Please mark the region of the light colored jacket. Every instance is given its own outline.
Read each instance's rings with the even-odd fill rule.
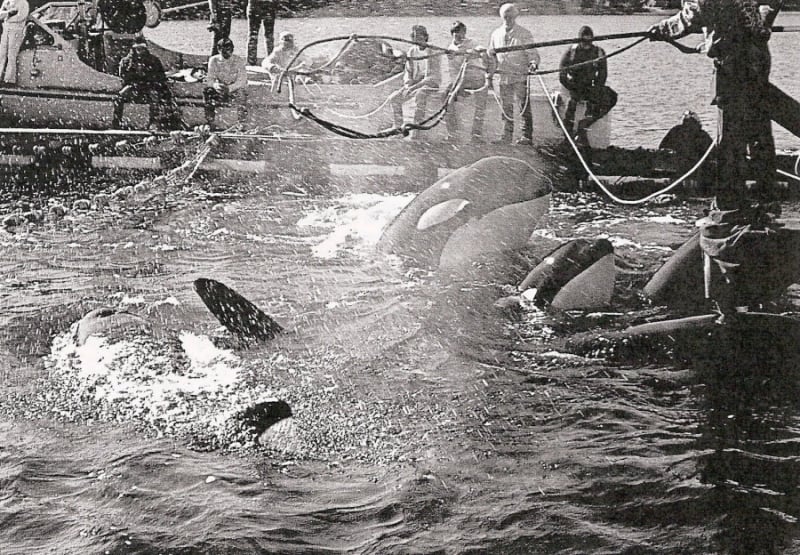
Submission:
[[[4,0],[0,6],[0,17],[3,21],[3,25],[8,26],[23,26],[29,14],[30,9],[27,0]]]
[[[216,82],[226,85],[231,92],[244,88],[247,84],[247,75],[244,59],[234,54],[226,60],[220,53],[209,58],[206,82],[209,87]]]
[[[526,81],[530,63],[534,61],[538,67],[540,59],[537,49],[529,49],[497,54],[497,66],[495,70],[500,73],[500,85],[517,83]],[[503,25],[492,32],[489,45],[489,50],[510,46],[515,46],[533,43],[534,39],[530,31],[520,25],[516,24],[509,30]]]

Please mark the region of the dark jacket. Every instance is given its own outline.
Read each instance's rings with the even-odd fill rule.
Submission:
[[[604,86],[607,78],[607,65],[603,49],[594,45],[587,49],[581,48],[573,44],[564,54],[560,63],[560,82],[569,91],[580,97],[586,97],[592,88]],[[594,63],[589,63],[575,67],[569,66],[597,59]]]
[[[166,83],[166,78],[165,70],[159,58],[148,51],[141,52],[138,56],[132,51],[120,61],[119,70],[119,76],[122,78],[125,85],[153,83]]]

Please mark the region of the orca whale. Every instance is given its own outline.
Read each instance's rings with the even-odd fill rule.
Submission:
[[[779,296],[792,284],[800,281],[800,229],[786,226],[761,233],[746,234],[740,240],[742,263],[737,273],[735,305],[740,306],[756,306],[773,300]],[[696,233],[688,240],[657,270],[643,289],[643,294],[655,303],[677,309],[701,307],[705,301],[702,251],[700,245],[700,234]]]
[[[56,336],[46,363],[60,388],[77,403],[91,403],[93,413],[106,420],[134,420],[149,429],[189,436],[194,445],[209,448],[227,447],[236,444],[272,442],[267,431],[280,420],[291,420],[292,411],[288,403],[272,395],[267,388],[251,388],[240,373],[241,360],[232,350],[219,348],[207,337],[168,328],[161,321],[169,322],[171,314],[151,313],[147,317],[105,306],[88,312],[65,332]],[[264,338],[264,327],[258,331],[258,338]],[[232,299],[228,294],[219,299]]]
[[[524,247],[549,210],[550,195],[557,170],[552,163],[543,159],[535,166],[519,159],[503,156],[491,156],[458,169],[441,179],[417,196],[386,226],[378,243],[378,249],[383,252],[399,255],[417,266],[457,273],[490,256]]]
[[[616,271],[614,263],[614,248],[608,239],[575,239],[561,245],[545,256],[543,260],[531,270],[518,287],[524,300],[541,307],[549,307],[559,310],[589,309],[602,307],[610,304],[614,289]]]

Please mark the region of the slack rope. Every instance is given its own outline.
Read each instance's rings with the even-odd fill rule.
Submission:
[[[566,127],[550,94],[541,76],[537,76],[541,86],[557,120],[569,143],[573,149],[587,174],[590,178],[612,201],[625,205],[639,205],[650,201],[672,190],[697,171],[705,161],[713,150],[719,139],[719,135],[712,143],[703,155],[693,167],[689,169],[686,173],[671,184],[655,192],[640,199],[635,199],[631,200],[619,198],[604,186],[591,169],[586,162],[579,149],[572,138],[570,132]]]

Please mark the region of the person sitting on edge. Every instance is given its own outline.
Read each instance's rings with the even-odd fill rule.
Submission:
[[[431,54],[427,44],[429,36],[426,28],[421,25],[413,25],[410,39],[415,43],[404,56],[405,64],[402,87],[390,95],[389,99],[393,109],[394,125],[392,129],[401,129],[404,123],[403,112],[403,104],[410,99],[415,99],[416,107],[413,122],[418,123],[424,120],[426,111],[428,98],[439,89],[441,77],[441,68],[439,56]]]
[[[684,173],[692,168],[701,158],[713,143],[711,136],[702,128],[702,124],[698,116],[695,112],[688,110],[683,113],[681,122],[670,129],[661,141],[658,148],[675,152],[678,172]],[[706,168],[711,167],[707,165],[699,171],[698,180],[702,182],[707,181],[710,177]]]
[[[234,50],[234,44],[230,39],[224,38],[218,44],[219,54],[209,57],[206,81],[206,86],[203,92],[205,104],[205,115],[208,125],[213,128],[215,117],[215,109],[217,105],[225,103],[235,103],[237,107],[238,122],[243,124],[247,116],[247,73],[244,59],[233,54]]]
[[[279,43],[275,48],[262,62],[262,68],[266,69],[273,77],[277,76],[288,68],[288,64],[294,60],[300,49],[294,44],[294,37],[292,33],[284,31],[279,34]],[[305,60],[302,55],[295,60],[292,69],[298,69],[306,65]]]
[[[219,53],[219,44],[221,40],[229,38],[230,34],[232,17],[232,0],[208,0],[209,6],[210,20],[207,29],[213,33],[211,57]]]
[[[453,98],[457,100],[458,96],[462,96],[465,90],[475,91],[473,95],[475,106],[472,130],[472,142],[479,142],[482,138],[483,122],[488,94],[486,84],[486,72],[488,57],[485,50],[477,45],[476,41],[466,37],[467,31],[466,25],[460,21],[456,21],[451,28],[452,41],[448,48],[454,54],[448,54],[448,65],[451,82],[455,82],[461,70],[463,64],[466,63],[464,78],[458,90]],[[448,138],[453,139],[457,136],[458,128],[458,119],[455,106],[451,104],[448,108],[445,119],[447,126]],[[443,87],[443,94],[446,100],[451,86]]]
[[[500,73],[500,94],[504,125],[502,139],[494,142],[508,144],[512,143],[514,128],[514,102],[516,101],[522,114],[523,122],[522,137],[518,140],[518,144],[532,144],[533,127],[531,107],[527,83],[529,72],[537,70],[540,59],[537,49],[529,49],[500,53],[496,52],[497,48],[529,44],[533,43],[533,37],[530,31],[516,23],[519,13],[518,8],[511,2],[502,5],[499,11],[503,24],[492,32],[489,45],[490,66],[488,71],[490,86],[495,72]]]
[[[2,21],[2,38],[0,38],[0,81],[9,84],[17,84],[17,58],[24,36],[25,23],[29,13],[29,5],[27,0],[3,0],[0,10],[0,21]]]
[[[582,26],[578,34],[579,42],[570,46],[563,56],[560,63],[560,82],[569,92],[569,99],[564,119],[564,123],[570,133],[575,132],[578,143],[587,144],[586,131],[591,125],[603,117],[616,105],[617,97],[615,91],[605,85],[607,77],[607,65],[604,50],[593,44],[594,33],[589,26]],[[577,130],[574,129],[574,121],[577,104],[582,101],[586,101],[586,111],[583,119],[578,122]]]
[[[149,51],[143,37],[139,37],[132,47],[129,53],[119,62],[119,75],[123,81],[123,86],[113,100],[113,111],[112,128],[120,128],[125,102],[144,102],[149,104],[149,116],[148,127],[153,128],[163,128],[169,126],[169,121],[177,109],[161,61]]]

